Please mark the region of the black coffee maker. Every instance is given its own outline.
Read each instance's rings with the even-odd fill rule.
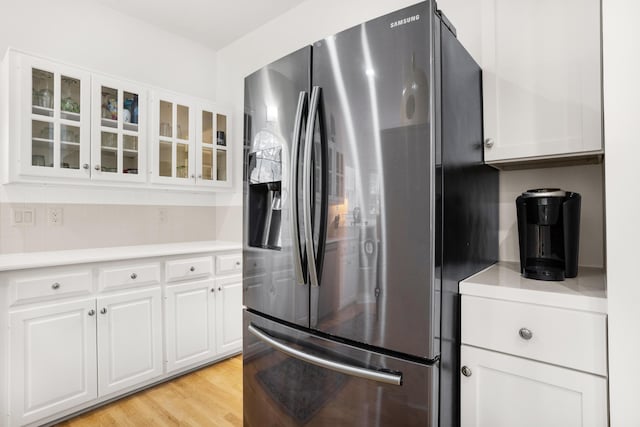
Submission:
[[[580,194],[556,189],[533,189],[525,192],[516,199],[519,239],[521,273],[524,277],[541,280],[552,281],[560,281],[566,278],[576,277],[578,268],[578,254],[581,198]]]

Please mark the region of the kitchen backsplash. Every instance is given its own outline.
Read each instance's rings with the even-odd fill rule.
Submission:
[[[582,197],[581,212],[579,255],[579,265],[599,267],[604,267],[604,213],[603,164],[591,165],[569,166],[560,167],[506,171],[500,171],[500,209],[499,256],[502,261],[519,261],[518,235],[515,200],[521,193],[529,189],[538,188],[559,188],[580,193]]]
[[[6,253],[77,249],[88,248],[210,240],[214,239],[240,241],[241,235],[242,212],[240,207],[201,207],[114,205],[42,204],[6,204],[0,204],[0,253]],[[52,215],[58,215],[61,211],[61,219],[58,225],[52,224]],[[15,224],[15,215],[16,211],[23,216],[22,223]],[[28,220],[33,213],[33,221]],[[25,221],[33,223],[25,225]]]

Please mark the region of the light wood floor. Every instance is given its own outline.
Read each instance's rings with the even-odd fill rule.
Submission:
[[[57,427],[92,427],[115,426],[119,427],[140,426],[178,426],[183,427],[242,426],[242,356],[240,355],[130,396],[60,424]]]

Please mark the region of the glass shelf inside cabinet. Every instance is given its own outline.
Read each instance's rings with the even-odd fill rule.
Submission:
[[[138,174],[138,137],[133,135],[123,135],[123,174]]]
[[[54,149],[54,127],[53,123],[42,121],[32,120],[32,166],[45,167],[53,167]]]
[[[216,152],[216,161],[217,169],[216,167],[217,174],[216,179],[219,181],[227,181],[227,154],[226,150],[222,149],[218,149]]]

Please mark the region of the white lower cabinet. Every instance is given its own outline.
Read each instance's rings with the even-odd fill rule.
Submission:
[[[96,333],[96,323],[95,298],[75,302],[57,303],[51,305],[19,311],[10,314],[10,344],[11,348],[10,391],[10,401],[11,425],[22,425],[30,423],[97,398]]]
[[[461,349],[461,426],[466,427],[540,427],[607,427],[607,385],[606,378],[544,363],[469,346],[462,344]]]
[[[166,348],[167,364],[167,372],[174,372],[214,356],[216,352],[215,331],[215,284],[213,279],[204,280],[166,287],[165,299]]]
[[[218,353],[227,353],[232,351],[236,351],[242,348],[242,301],[243,287],[241,277],[231,277],[233,278],[217,279],[216,284],[217,288],[216,305],[218,332],[217,349]]]
[[[100,396],[111,394],[162,375],[162,343],[161,288],[155,288],[98,297],[97,301],[98,317],[97,327],[98,335],[98,383]]]
[[[0,317],[0,326],[8,320],[9,332],[7,339],[0,329],[0,378],[8,378],[9,384],[0,384],[0,426],[31,426],[47,424],[60,418],[205,364],[242,351],[242,276],[215,277],[213,270],[214,254],[205,252],[183,257],[173,256],[163,258],[96,263],[0,272]],[[224,251],[223,255],[240,260],[240,253]],[[162,275],[162,271],[176,272],[184,274]]]

